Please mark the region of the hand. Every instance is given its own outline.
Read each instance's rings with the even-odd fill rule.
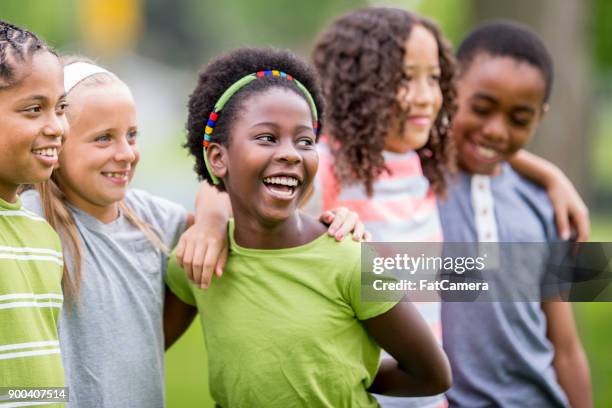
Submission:
[[[357,213],[348,209],[345,207],[340,207],[322,213],[319,220],[326,225],[329,225],[328,234],[335,237],[337,241],[343,240],[346,235],[351,231],[353,240],[358,242],[371,240],[371,234],[365,230],[365,225],[361,222]]]
[[[186,272],[188,279],[201,288],[205,289],[209,287],[213,273],[218,277],[222,276],[223,271],[228,255],[228,249],[227,224],[222,221],[217,220],[213,222],[210,221],[207,223],[203,221],[196,223],[183,233],[177,246],[176,252],[177,262]]]
[[[576,231],[576,236],[575,240],[578,242],[584,242],[588,240],[590,233],[590,228],[589,211],[585,204],[569,179],[560,171],[559,174],[548,183],[547,192],[553,206],[555,214],[555,220],[558,233],[561,239],[568,240],[571,235],[571,227]]]

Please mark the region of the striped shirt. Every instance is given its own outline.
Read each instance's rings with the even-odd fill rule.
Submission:
[[[317,216],[323,211],[343,206],[357,213],[367,229],[372,235],[373,241],[382,242],[442,242],[442,232],[435,195],[429,187],[429,182],[423,174],[420,159],[417,153],[413,151],[403,154],[383,151],[384,160],[391,173],[383,173],[374,183],[372,196],[368,197],[364,185],[360,184],[339,187],[333,168],[333,157],[325,138],[318,143],[319,167],[314,183],[313,195],[303,208],[306,212]],[[376,396],[383,407],[436,407],[445,402],[442,396],[423,398],[403,398]],[[440,343],[442,342],[441,318],[441,308],[439,302],[419,302],[414,304]]]
[[[24,209],[19,198],[16,203],[12,204],[0,199],[0,387],[64,387],[64,375],[58,339],[58,321],[63,301],[61,283],[63,267],[63,259],[60,241],[56,233],[43,218]],[[0,401],[0,407],[13,405],[3,405]]]

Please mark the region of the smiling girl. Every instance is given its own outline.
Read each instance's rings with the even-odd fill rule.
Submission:
[[[0,20],[0,260],[0,387],[64,387],[64,374],[59,347],[57,327],[63,299],[61,284],[63,263],[61,246],[57,235],[44,219],[24,209],[17,192],[21,184],[41,182],[49,178],[57,159],[57,154],[66,126],[64,111],[66,104],[62,83],[63,75],[61,65],[57,57],[44,42],[31,32]]]
[[[164,289],[163,274],[167,260],[164,249],[172,246],[191,221],[182,207],[144,192],[127,188],[139,160],[137,144],[138,127],[134,102],[129,88],[113,74],[84,60],[69,60],[64,68],[65,76],[64,84],[69,104],[67,115],[72,128],[67,132],[58,165],[49,180],[21,195],[25,206],[44,216],[58,232],[64,246],[66,263],[64,283],[67,304],[62,315],[60,337],[72,407],[111,406],[163,406],[163,363],[164,341],[163,327]]]
[[[426,395],[440,392],[450,385],[449,368],[444,355],[426,326],[410,304],[361,302],[361,265],[359,244],[349,240],[336,243],[315,220],[297,210],[317,171],[318,156],[315,146],[323,119],[323,103],[312,69],[290,53],[268,49],[241,49],[218,58],[205,68],[190,99],[187,146],[195,158],[197,175],[228,193],[235,218],[229,228],[230,254],[223,278],[207,291],[201,291],[187,280],[185,273],[175,266],[168,270],[168,284],[178,297],[199,309],[208,350],[210,387],[213,398],[220,406],[330,406],[378,406],[370,392],[404,395]],[[379,366],[380,347],[384,348],[398,360]]]

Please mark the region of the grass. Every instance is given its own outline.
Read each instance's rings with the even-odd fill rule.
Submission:
[[[208,382],[206,370],[206,358],[202,333],[199,319],[196,319],[188,331],[166,354],[166,392],[167,406],[171,408],[194,407],[215,407],[208,393]],[[612,321],[609,317],[612,313],[612,303],[577,303],[575,306],[576,318],[580,334],[590,365],[596,407],[612,407],[612,390],[609,386],[609,382],[612,377],[612,348],[609,337],[612,327]],[[592,241],[612,242],[612,214],[607,216],[597,215],[592,217],[593,228]]]

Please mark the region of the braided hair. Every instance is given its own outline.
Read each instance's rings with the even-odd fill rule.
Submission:
[[[56,55],[54,51],[41,39],[37,35],[32,32],[2,20],[0,20],[0,90],[13,86],[19,81],[19,71],[17,67],[32,58],[34,54],[40,51],[48,51]]]

